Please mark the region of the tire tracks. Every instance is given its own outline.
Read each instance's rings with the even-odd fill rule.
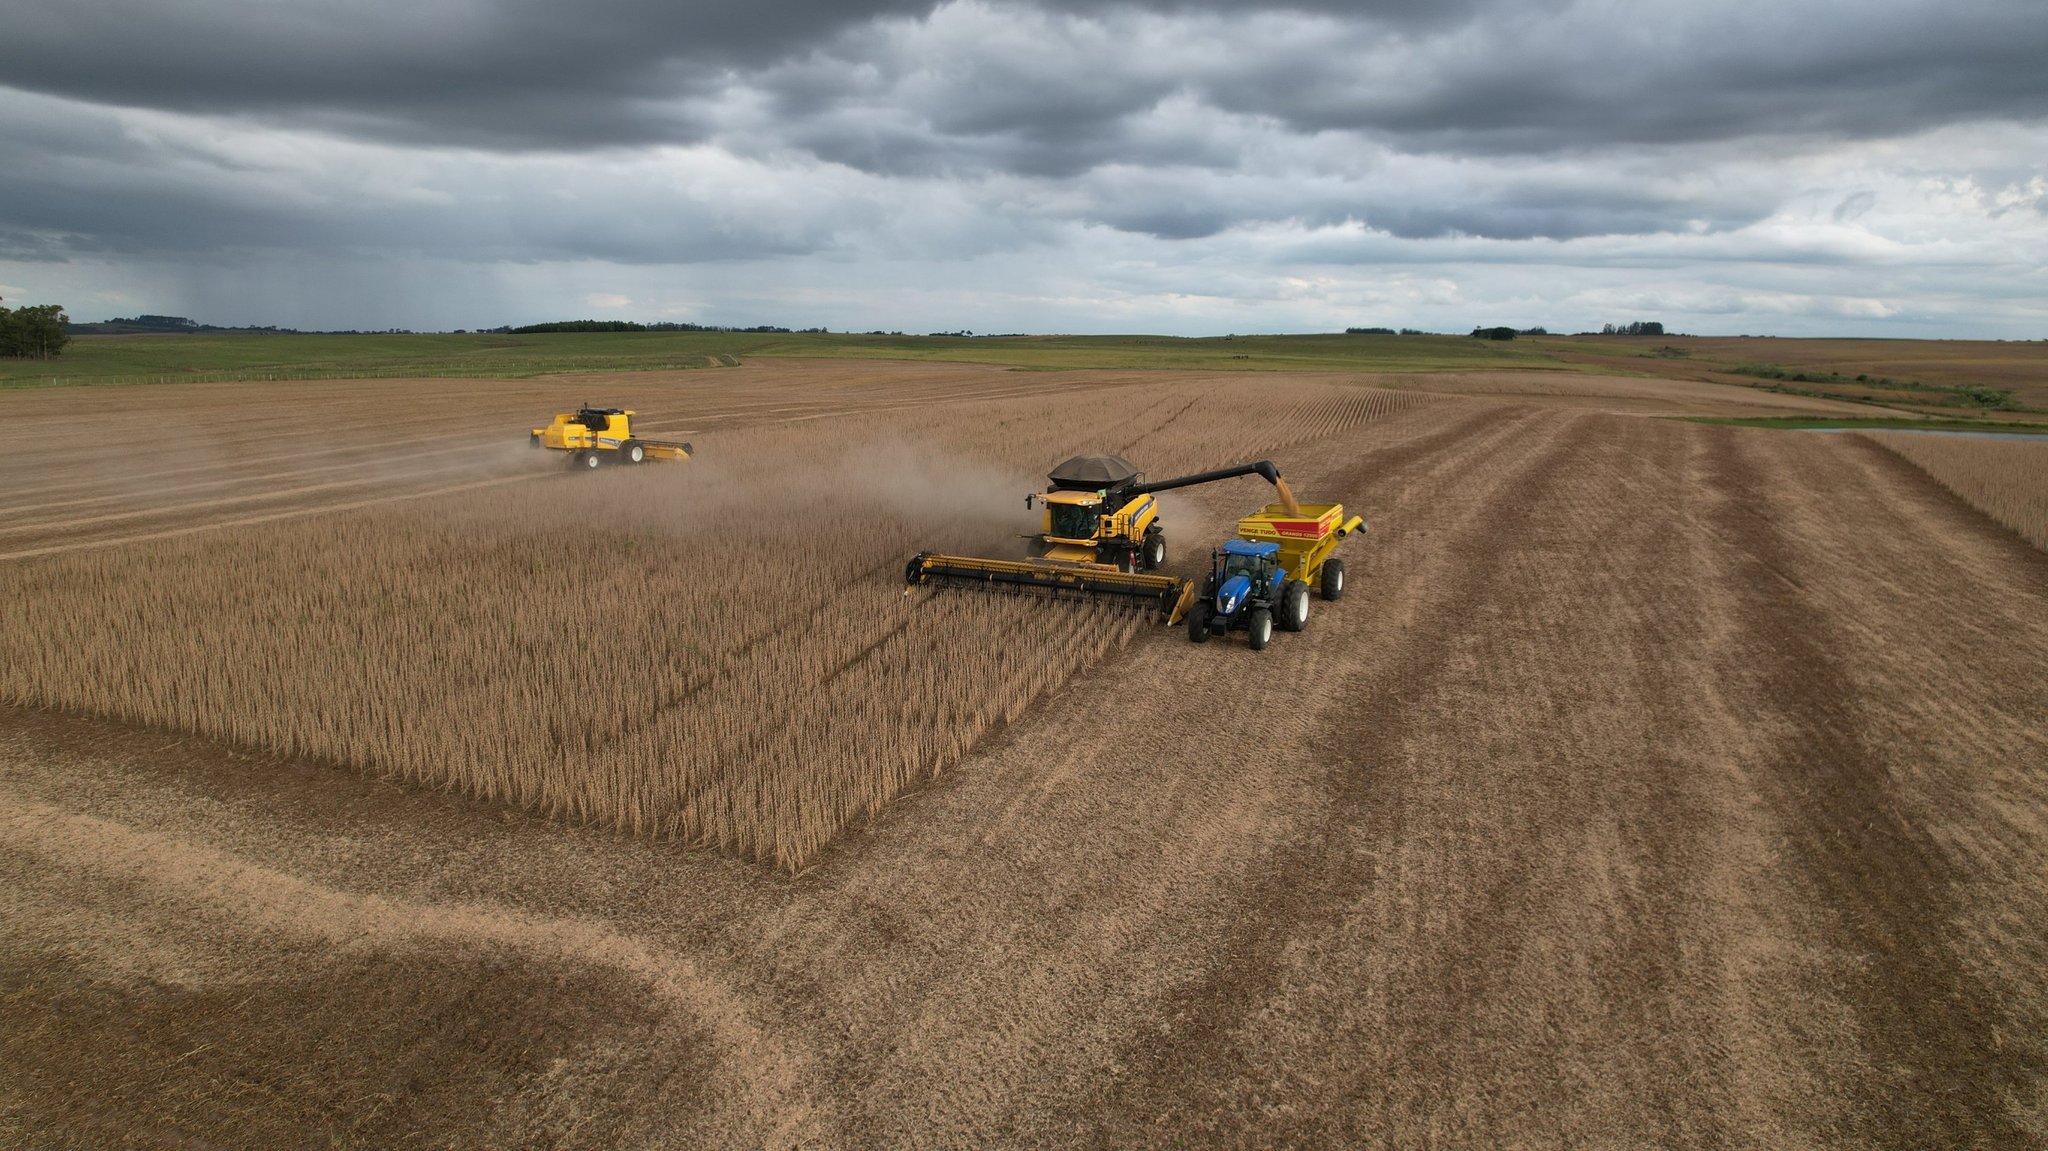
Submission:
[[[1752,704],[1778,738],[1756,781],[1790,831],[1789,849],[1828,914],[1833,944],[1850,959],[1838,968],[1861,1026],[1868,1072],[1843,1086],[1855,1100],[1848,1114],[1854,1140],[1865,1146],[2023,1146],[2033,1137],[2009,1111],[2048,1071],[2024,1046],[2000,1050],[1986,1039],[2005,1016],[1996,995],[1948,945],[1945,925],[1961,894],[1940,847],[1903,814],[1902,800],[1883,757],[1866,742],[1857,689],[1831,636],[1835,626],[1807,597],[1776,582],[1785,569],[1797,569],[1801,546],[1770,516],[1755,513],[1776,498],[1760,436],[1712,428],[1710,467],[1724,498],[1715,518],[1720,532],[1741,545],[1733,574],[1749,579],[1742,620],[1756,679]]]
[[[1214,950],[1210,976],[1176,996],[1175,1023],[1128,1051],[1122,1060],[1134,1073],[1091,1104],[1093,1140],[1106,1146],[1157,1143],[1163,1128],[1173,1141],[1189,1139],[1191,1122],[1204,1142],[1248,1136],[1229,1128],[1252,1118],[1236,1106],[1233,1090],[1251,1060],[1238,1035],[1273,991],[1284,968],[1282,957],[1291,940],[1330,932],[1374,879],[1351,858],[1351,829],[1367,819],[1378,800],[1373,748],[1394,756],[1407,735],[1402,709],[1378,714],[1367,739],[1334,761],[1320,784],[1328,806],[1296,839],[1279,847],[1240,897]],[[1421,691],[1446,663],[1449,635],[1465,622],[1491,586],[1498,565],[1530,523],[1529,513],[1559,481],[1561,471],[1593,435],[1590,420],[1580,417],[1561,436],[1533,448],[1517,432],[1542,419],[1526,410],[1487,407],[1450,427],[1361,459],[1331,486],[1341,489],[1363,487],[1363,477],[1399,472],[1436,458],[1446,467],[1472,455],[1487,455],[1503,439],[1523,457],[1489,474],[1488,485],[1445,550],[1448,585],[1434,594],[1429,615],[1404,629],[1399,650],[1388,663],[1359,677]],[[1358,699],[1355,680],[1325,706],[1344,709]],[[1411,586],[1440,573],[1410,572]],[[1373,591],[1370,579],[1358,579],[1358,591]]]
[[[725,1089],[733,1110],[743,1117],[744,1141],[765,1147],[812,1147],[825,1141],[833,1126],[821,1112],[816,1061],[808,1052],[792,1048],[758,1021],[761,1013],[697,964],[592,921],[550,918],[474,904],[415,904],[383,896],[348,894],[201,844],[58,808],[0,787],[0,845],[44,858],[57,866],[119,883],[164,891],[182,907],[287,936],[345,948],[430,948],[471,955],[480,945],[512,949],[548,963],[588,964],[611,969],[641,984],[656,1004],[699,1021],[719,1046],[730,1073]]]

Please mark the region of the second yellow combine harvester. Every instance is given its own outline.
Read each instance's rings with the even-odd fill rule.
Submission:
[[[906,565],[907,584],[974,583],[1132,599],[1152,603],[1169,622],[1179,622],[1192,604],[1197,589],[1189,580],[1154,573],[1167,559],[1156,493],[1255,473],[1274,485],[1285,507],[1299,510],[1276,465],[1268,459],[1150,483],[1122,456],[1100,455],[1073,457],[1049,472],[1047,490],[1026,496],[1027,507],[1044,507],[1044,530],[1027,537],[1027,558],[1016,560],[920,553]]]
[[[574,413],[558,413],[546,428],[532,429],[529,440],[531,447],[569,452],[570,466],[580,469],[594,469],[608,461],[624,464],[637,464],[649,459],[681,461],[691,459],[694,449],[691,443],[649,438],[637,435],[630,424],[635,410],[593,407],[586,404]]]

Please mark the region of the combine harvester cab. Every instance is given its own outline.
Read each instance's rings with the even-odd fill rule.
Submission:
[[[1246,630],[1252,650],[1264,650],[1275,629],[1301,631],[1308,621],[1311,587],[1319,590],[1325,600],[1336,600],[1343,595],[1345,574],[1342,562],[1332,554],[1340,540],[1365,527],[1362,517],[1345,518],[1342,505],[1273,504],[1239,521],[1239,539],[1229,540],[1212,555],[1211,572],[1186,612],[1190,642],[1201,643],[1232,630]]]
[[[1012,560],[919,553],[906,567],[907,584],[978,584],[1129,599],[1154,605],[1168,622],[1179,622],[1194,600],[1193,583],[1176,577],[1152,573],[1166,561],[1166,547],[1155,492],[1257,474],[1276,486],[1289,507],[1293,502],[1274,462],[1265,460],[1149,483],[1130,462],[1116,455],[1075,456],[1051,470],[1045,492],[1026,495],[1026,507],[1043,507],[1043,531],[1027,536],[1027,558]]]
[[[637,464],[650,459],[680,461],[691,459],[694,449],[691,443],[635,437],[630,421],[637,411],[616,408],[597,408],[586,405],[575,412],[557,414],[546,428],[532,430],[529,446],[569,452],[571,468],[593,469],[608,461],[624,464]]]

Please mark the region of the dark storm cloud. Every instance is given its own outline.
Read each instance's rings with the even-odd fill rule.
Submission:
[[[1723,6],[1703,18],[1693,5],[1544,13],[1509,4],[1469,9],[1469,20],[1430,27],[1393,27],[1371,18],[1270,10],[1244,17],[1184,12],[1173,21],[1117,7],[1077,22],[1045,18],[1043,8],[1017,7],[977,24],[943,11],[922,29],[888,24],[851,30],[797,64],[767,69],[746,80],[774,98],[801,141],[827,155],[879,171],[998,170],[1065,176],[1145,146],[1132,123],[1167,99],[1185,99],[1219,116],[1255,117],[1284,135],[1348,134],[1412,152],[1529,154],[1755,138],[1854,139],[1891,136],[1976,118],[2035,119],[2048,115],[2048,28],[2037,7],[1986,0],[1961,5],[1897,0],[1868,7]],[[853,112],[886,111],[893,147],[846,147],[816,136],[857,134]]]
[[[2048,114],[2048,24],[2033,1],[1791,6],[1642,4],[1623,11],[1488,0],[1242,5],[1214,2],[999,4],[964,37],[943,36],[950,14],[927,0],[763,4],[612,0],[480,4],[438,0],[373,0],[322,5],[257,0],[74,0],[19,9],[0,40],[0,84],[95,102],[289,120],[374,139],[504,148],[582,148],[705,139],[733,126],[704,104],[736,91],[758,91],[785,119],[767,130],[876,172],[983,167],[1051,175],[1086,169],[1119,142],[1124,121],[1179,91],[1220,112],[1266,117],[1280,130],[1360,132],[1419,149],[1530,150],[1781,133],[1870,136],[1972,117]],[[874,104],[898,113],[903,127],[879,146],[821,138],[819,119]]]
[[[267,164],[212,141],[123,131],[112,114],[54,100],[34,99],[23,109],[0,101],[0,156],[37,155],[39,163],[0,165],[0,259],[44,260],[124,255],[177,259],[233,252],[385,253],[489,261],[599,260],[625,264],[698,261],[812,252],[830,247],[835,219],[801,221],[700,210],[687,192],[657,181],[610,179],[570,160],[543,195],[513,186],[525,175],[514,158],[450,156],[433,174],[408,170],[382,181],[354,156],[325,157],[312,169]]]
[[[1791,193],[1779,179],[1724,179],[1727,171],[1965,123],[2048,119],[2048,26],[2036,0],[1664,1],[1621,6],[1569,0],[1310,0],[1267,6],[1208,0],[998,0],[676,4],[671,0],[68,0],[17,8],[0,35],[0,154],[34,160],[0,165],[0,258],[49,260],[67,253],[396,252],[481,261],[597,261],[638,264],[865,250],[952,259],[1076,227],[1179,242],[1274,224],[1310,229],[1357,223],[1397,238],[1483,237],[1506,241],[1733,231],[1773,214]],[[1835,192],[1821,213],[1844,225],[1878,214],[1872,193]],[[726,193],[692,182],[694,155],[660,145],[701,145]],[[1999,170],[2008,184],[2039,171],[2031,158]],[[2041,212],[2039,197],[1996,209]],[[353,179],[358,157],[381,179]]]
[[[727,0],[682,4],[653,0],[591,0],[577,4],[537,0],[484,4],[447,0],[359,0],[353,3],[292,4],[263,0],[83,0],[24,9],[9,16],[0,47],[0,84],[89,101],[217,114],[312,118],[331,127],[379,138],[503,147],[586,147],[679,138],[696,131],[685,119],[652,112],[646,105],[716,88],[732,69],[746,70],[861,21],[928,11],[929,0],[758,4]]]
[[[1687,10],[1633,9],[1619,27],[1603,27],[1572,18],[1535,25],[1523,19],[1476,23],[1455,35],[1370,59],[1365,68],[1387,67],[1389,78],[1377,82],[1331,57],[1221,79],[1206,92],[1218,108],[1272,115],[1299,131],[1366,129],[1418,150],[1539,152],[1560,149],[1783,136],[1866,138],[1903,134],[1967,119],[2048,117],[2048,70],[2037,65],[2048,51],[2048,24],[2037,5],[1983,0],[1965,4],[1895,3],[1868,8],[1719,9],[1722,19],[1706,20]]]

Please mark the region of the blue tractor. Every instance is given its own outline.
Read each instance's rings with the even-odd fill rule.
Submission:
[[[1283,630],[1300,632],[1308,620],[1309,586],[1280,567],[1280,544],[1232,539],[1212,554],[1212,568],[1187,616],[1190,642],[1199,643],[1232,630],[1246,630],[1251,650],[1260,651],[1266,648],[1276,624]]]

